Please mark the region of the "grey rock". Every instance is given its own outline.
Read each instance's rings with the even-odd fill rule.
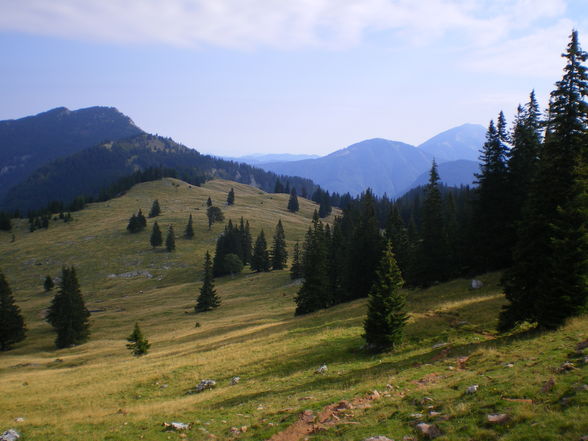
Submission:
[[[189,430],[192,426],[192,424],[190,424],[179,422],[172,422],[170,423],[164,422],[163,425],[166,429],[171,430],[180,431],[184,431]]]
[[[205,390],[212,389],[217,386],[216,385],[216,381],[215,380],[207,379],[203,379],[205,380],[201,380],[201,382],[195,387],[196,392],[201,392]]]
[[[328,368],[326,364],[322,364],[320,367],[315,370],[315,373],[319,374],[323,374],[327,372],[328,370]]]
[[[374,436],[367,438],[361,441],[394,441],[394,440],[385,436],[380,435],[378,436]]]
[[[509,415],[505,414],[488,414],[487,417],[488,422],[494,424],[503,424],[507,423],[510,419]]]
[[[475,279],[474,279],[472,280],[471,281],[471,288],[474,289],[479,289],[483,287],[483,282],[479,280]]]
[[[232,378],[230,383],[231,385],[235,385],[239,383],[240,381],[240,377],[238,376],[236,376]]]
[[[476,393],[479,387],[480,386],[476,384],[471,386],[470,386],[466,389],[466,393],[468,394],[472,394]]]
[[[13,429],[9,429],[0,435],[0,441],[16,441],[21,438],[21,437],[20,433]]]
[[[416,425],[416,427],[420,432],[423,435],[429,439],[433,439],[438,437],[442,435],[442,433],[438,426],[431,424],[424,423],[420,423]]]

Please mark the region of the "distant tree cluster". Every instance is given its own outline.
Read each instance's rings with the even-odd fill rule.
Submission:
[[[249,222],[241,218],[238,227],[234,226],[231,219],[227,224],[223,233],[219,236],[217,240],[213,266],[213,275],[217,277],[238,272],[236,270],[235,257],[241,261],[241,267],[251,263],[252,255],[252,238],[250,232]],[[236,256],[230,258],[228,265],[225,257],[229,255]]]
[[[128,224],[127,229],[130,233],[137,233],[144,230],[147,226],[146,219],[140,208],[136,216],[134,213],[131,217]]]
[[[10,231],[12,228],[11,217],[9,213],[2,211],[0,211],[0,230],[6,231]]]
[[[10,287],[3,273],[0,271],[0,351],[5,351],[11,349],[13,345],[21,341],[26,337],[26,331],[25,324],[20,309],[16,304]]]

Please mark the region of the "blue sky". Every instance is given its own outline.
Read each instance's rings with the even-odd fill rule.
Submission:
[[[442,131],[467,122],[485,124],[502,109],[509,118],[533,88],[544,106],[555,81],[561,76],[562,54],[572,27],[578,29],[583,47],[588,50],[588,0],[269,0],[28,0],[0,0],[0,69],[2,76],[0,119],[17,118],[61,106],[74,109],[96,105],[115,106],[145,130],[170,137],[202,152],[235,156],[257,152],[283,152],[324,154],[367,138],[380,137],[417,144]]]

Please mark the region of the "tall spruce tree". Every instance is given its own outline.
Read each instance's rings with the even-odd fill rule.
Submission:
[[[166,245],[166,249],[169,253],[170,252],[174,251],[176,247],[175,244],[175,235],[174,230],[172,225],[170,225],[168,229],[168,230],[165,243]]]
[[[234,190],[235,189],[231,188],[227,196],[227,205],[234,205],[235,197]]]
[[[26,334],[26,330],[23,318],[19,308],[15,303],[10,287],[3,273],[0,271],[0,351],[5,351],[11,349],[14,344],[23,340]]]
[[[54,285],[54,282],[50,275],[47,275],[44,282],[44,288],[47,292],[53,289]]]
[[[185,229],[184,236],[188,239],[192,239],[194,236],[193,222],[192,213],[191,215],[190,213],[189,218],[187,225]]]
[[[203,283],[197,301],[195,308],[195,312],[203,312],[211,310],[219,306],[221,302],[214,287],[214,278],[212,268],[212,263],[210,254],[207,250],[205,257],[204,268]]]
[[[161,211],[160,205],[157,199],[153,201],[151,209],[149,213],[149,217],[152,218],[160,215]]]
[[[288,211],[289,211],[293,213],[299,211],[299,203],[298,201],[296,189],[293,187],[291,190],[289,199],[287,207]]]
[[[551,94],[546,126],[545,138],[539,156],[537,175],[531,186],[529,198],[523,212],[523,221],[519,223],[518,238],[513,255],[514,265],[504,274],[503,285],[508,303],[500,314],[499,329],[506,330],[523,321],[535,322],[540,328],[553,329],[562,325],[568,317],[579,314],[586,308],[588,293],[586,282],[588,255],[587,233],[588,219],[587,177],[588,151],[588,76],[586,67],[582,63],[588,59],[588,54],[580,48],[577,31],[573,31],[565,54],[566,64],[562,80],[556,83],[556,88]]]
[[[83,343],[88,339],[90,334],[89,325],[89,318],[90,314],[85,305],[81,292],[75,269],[72,265],[72,267],[62,267],[62,276],[59,289],[55,295],[48,310],[46,318],[49,323],[53,326],[57,333],[57,337],[55,343],[58,348],[64,348]]]
[[[152,232],[150,238],[150,243],[153,248],[157,247],[162,245],[163,241],[162,234],[157,222],[155,222],[152,228]]]
[[[137,227],[138,225],[140,231],[146,228],[147,224],[147,222],[145,217],[143,214],[141,209],[139,209],[136,217]]]
[[[437,165],[434,160],[429,177],[429,181],[425,191],[425,198],[423,207],[421,233],[421,240],[418,252],[418,260],[417,264],[413,269],[418,285],[427,286],[437,282],[441,282],[447,280],[450,270],[448,266],[447,257],[449,252],[446,234],[445,221],[439,184],[440,179],[437,169]]]
[[[271,265],[273,270],[280,270],[285,268],[286,266],[288,255],[286,248],[285,232],[282,223],[279,219],[273,238],[273,244],[271,252]]]
[[[252,270],[258,272],[262,271],[266,272],[270,271],[271,267],[270,257],[267,248],[267,243],[263,229],[262,229],[256,240],[254,245],[253,252],[250,265]]]
[[[368,297],[368,310],[367,317],[364,323],[364,337],[369,349],[378,352],[392,348],[401,342],[404,327],[408,319],[405,309],[406,300],[400,290],[404,282],[393,253],[390,240],[386,246],[377,270],[377,276]]]
[[[147,354],[150,347],[151,346],[147,339],[143,334],[137,322],[136,322],[132,333],[128,336],[127,341],[129,342],[126,346],[132,353],[134,356],[138,357]]]
[[[252,250],[252,238],[250,232],[250,228],[249,221],[244,222],[243,216],[242,218],[241,216],[239,228],[239,232],[241,237],[241,245],[242,255],[240,256],[243,264],[249,264],[251,260]]]
[[[299,242],[298,241],[294,244],[293,251],[292,264],[290,268],[290,278],[294,280],[303,277],[303,269],[301,259],[301,254]]]

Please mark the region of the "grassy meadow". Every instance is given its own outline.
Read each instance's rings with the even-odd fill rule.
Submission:
[[[198,188],[172,178],[138,185],[120,198],[92,205],[73,215],[73,222],[52,221],[49,229],[29,233],[27,221],[17,221],[12,233],[0,232],[0,264],[27,321],[28,338],[9,352],[0,353],[0,432],[14,427],[30,440],[264,440],[293,424],[304,410],[320,411],[324,406],[379,390],[382,397],[333,427],[307,435],[309,440],[359,440],[380,434],[398,440],[406,436],[421,439],[415,427],[416,421],[435,422],[444,434],[438,440],[577,440],[588,433],[588,367],[576,345],[588,338],[588,320],[581,316],[556,333],[543,333],[521,330],[514,334],[498,335],[495,331],[497,315],[504,300],[498,284],[500,274],[479,275],[485,286],[478,290],[469,290],[469,281],[461,279],[425,290],[406,291],[411,315],[404,345],[393,352],[373,356],[362,351],[362,324],[367,306],[364,299],[301,317],[294,317],[294,298],[300,282],[290,280],[288,271],[254,274],[247,267],[241,274],[217,279],[215,284],[223,304],[215,311],[194,314],[206,249],[214,252],[216,238],[225,224],[206,225],[206,200],[208,196],[237,224],[241,216],[250,221],[253,240],[263,227],[270,245],[277,219],[282,220],[291,253],[294,241],[303,239],[316,205],[299,197],[301,212],[287,212],[287,194],[269,194],[245,185],[215,179]],[[42,290],[45,275],[59,276],[62,265],[75,265],[88,309],[92,312],[90,342],[73,348],[56,350],[53,344],[55,334],[43,318],[53,294]],[[153,250],[148,244],[153,218],[143,233],[130,234],[125,230],[130,216],[140,208],[147,214],[154,199],[159,200],[163,213],[156,219],[165,237],[168,224],[174,224],[177,251]],[[148,356],[133,358],[124,345],[137,320],[152,346]],[[161,423],[173,421],[193,423],[191,430],[179,433],[165,431]],[[196,394],[187,393],[203,379],[215,379],[217,388]],[[181,237],[190,213],[194,219],[195,238],[190,241]],[[487,414],[506,413],[510,418],[504,425],[489,424]],[[224,201],[231,186],[235,188],[235,205],[227,207]],[[467,386],[480,385],[476,394],[465,394]],[[559,367],[568,360],[575,368],[560,372]],[[325,374],[314,373],[323,362],[329,366]],[[242,378],[237,385],[229,384],[234,375]],[[140,275],[128,278],[120,275],[136,271]],[[543,387],[552,378],[553,387]]]

